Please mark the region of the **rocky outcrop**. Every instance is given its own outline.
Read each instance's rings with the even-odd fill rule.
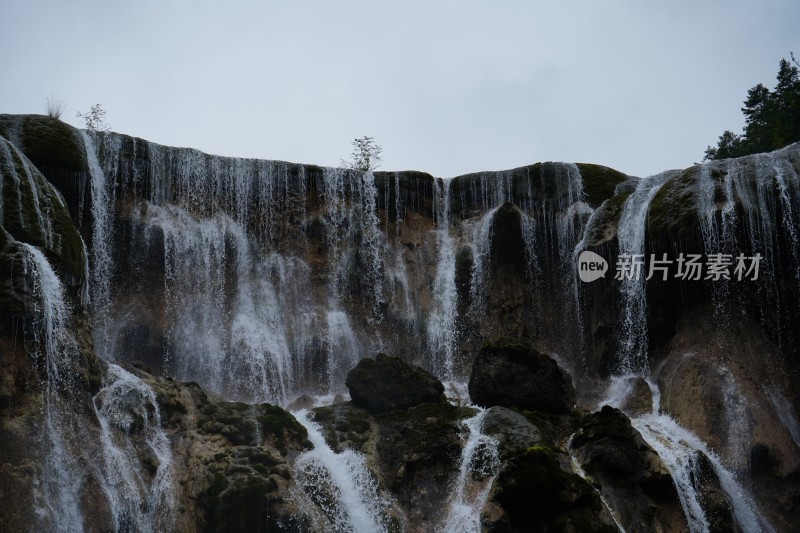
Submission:
[[[264,530],[307,531],[311,520],[298,506],[298,502],[291,495],[295,489],[291,458],[310,446],[305,429],[290,414],[279,407],[267,404],[253,405],[226,401],[210,396],[195,384],[154,377],[137,369],[131,369],[156,392],[164,427],[172,443],[174,483],[176,506],[175,531],[233,531],[246,532]]]
[[[620,516],[621,523],[627,531],[688,531],[688,526],[670,473],[657,454],[642,438],[622,412],[606,405],[598,412],[590,416],[574,436],[571,445],[575,456],[591,479],[599,484],[601,492]]]
[[[65,202],[59,193],[12,143],[0,136],[0,376],[0,447],[2,451],[0,499],[10,504],[0,513],[0,530],[16,531],[27,525],[44,529],[56,528],[51,514],[34,512],[36,506],[64,513],[74,512],[73,519],[96,529],[107,528],[110,518],[106,509],[84,518],[78,515],[76,500],[97,498],[102,493],[101,480],[94,472],[79,472],[80,464],[97,457],[100,429],[93,411],[92,396],[100,388],[101,374],[98,360],[93,350],[89,319],[82,305],[85,286],[85,252],[81,238],[71,221]],[[68,482],[55,479],[55,465],[66,475],[81,476]],[[67,494],[59,501],[52,501],[55,494]]]
[[[474,414],[474,410],[451,405],[447,402],[425,403],[404,409],[378,413],[372,413],[349,402],[314,409],[314,419],[322,428],[328,444],[337,452],[352,449],[365,454],[369,467],[404,515],[404,531],[428,531],[431,524],[443,519],[451,494],[451,484],[457,473],[458,461],[462,446],[463,431],[460,421]]]
[[[508,531],[531,532],[579,531],[594,532],[611,532],[616,531],[611,518],[594,489],[581,477],[562,469],[557,453],[548,448],[535,446],[510,459],[496,479],[493,500],[502,507],[503,513],[497,518],[487,517],[485,530],[489,532],[504,532]]]
[[[412,366],[397,357],[392,357],[379,353],[374,359],[368,358],[362,359],[355,368],[348,373],[345,382],[349,390],[353,403],[375,413],[409,408],[424,403],[439,403],[445,401],[444,388],[441,382],[421,368]]]
[[[575,392],[570,378],[550,357],[538,353],[529,347],[516,341],[504,340],[494,343],[485,345],[475,360],[469,382],[470,397],[477,405],[516,407],[524,409],[557,413],[566,413],[575,405]]]

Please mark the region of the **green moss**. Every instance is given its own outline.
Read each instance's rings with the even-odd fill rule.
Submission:
[[[277,406],[265,403],[258,405],[260,413],[256,416],[261,429],[262,439],[271,441],[282,453],[286,453],[287,447],[293,447],[302,449],[310,446],[306,429],[288,412]]]
[[[234,478],[231,482],[215,479],[211,489],[211,507],[209,511],[209,526],[211,531],[228,532],[250,532],[262,530],[269,520],[268,513],[270,495],[276,491],[277,485],[274,480],[256,475],[242,475]]]
[[[12,150],[12,159],[2,161],[3,173],[8,175],[3,181],[2,193],[3,199],[3,226],[17,240],[41,248],[68,284],[77,285],[82,281],[84,274],[84,247],[83,242],[69,215],[68,211],[54,187],[44,178],[38,170],[26,164],[17,152]],[[48,246],[45,237],[45,230],[38,216],[35,199],[39,201],[39,212],[43,218],[49,220],[54,237],[52,246]],[[19,178],[19,183],[10,177],[12,169]],[[36,188],[32,187],[28,175],[28,171],[32,172],[31,176]]]
[[[28,158],[40,169],[56,169],[73,172],[86,172],[87,165],[82,144],[78,141],[73,128],[60,120],[44,116],[25,116],[23,121],[22,136],[23,150]]]
[[[384,467],[393,471],[402,467],[406,479],[413,479],[415,473],[428,468],[437,468],[443,465],[452,465],[456,461],[461,448],[461,428],[458,422],[476,414],[474,409],[455,406],[445,402],[420,404],[409,409],[380,414],[375,416],[378,426],[378,435],[377,450]],[[390,481],[391,485],[400,486],[405,480],[399,477]]]
[[[606,243],[615,238],[624,205],[631,193],[624,193],[614,196],[605,201],[598,209],[591,226],[587,231],[587,241],[590,246],[598,246]]]
[[[601,523],[597,518],[602,511],[602,505],[592,487],[583,479],[576,475],[562,470],[556,453],[551,447],[535,446],[509,460],[496,482],[497,490],[494,499],[506,510],[512,530],[541,531],[615,531],[610,525]]]
[[[369,412],[348,402],[314,409],[314,419],[321,425],[327,442],[333,449],[338,450],[345,447],[363,451],[370,434],[371,426]]]
[[[630,177],[616,170],[600,165],[584,163],[577,164],[583,180],[583,188],[586,195],[587,202],[595,209],[599,206],[606,200],[613,196],[616,186],[623,181]]]
[[[694,237],[698,235],[700,228],[697,210],[697,187],[698,167],[692,167],[663,185],[651,202],[648,214],[648,228],[651,234],[665,237],[675,241]]]

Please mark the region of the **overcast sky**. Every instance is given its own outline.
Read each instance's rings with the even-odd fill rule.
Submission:
[[[384,170],[419,169],[445,178],[472,171],[504,169],[540,161],[595,162],[642,176],[695,163],[724,129],[740,130],[743,124],[740,108],[748,88],[762,82],[773,88],[778,61],[793,50],[800,55],[800,3],[796,0],[731,0],[439,1],[236,1],[224,2],[4,0],[0,9],[0,113],[44,113],[44,98],[50,94],[66,101],[65,121],[81,126],[75,114],[101,102],[113,130],[169,145],[194,147],[211,153],[335,165],[350,154],[352,138],[370,135],[384,147]]]

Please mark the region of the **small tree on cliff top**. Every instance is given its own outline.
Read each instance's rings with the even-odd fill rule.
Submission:
[[[77,112],[77,117],[78,117],[84,120],[86,129],[93,131],[106,131],[110,129],[110,125],[105,120],[106,111],[100,104],[96,104],[90,107],[89,111],[85,113]]]
[[[342,160],[342,165],[347,168],[366,172],[380,167],[382,147],[375,142],[373,137],[365,136],[352,141],[353,151],[348,161]]]

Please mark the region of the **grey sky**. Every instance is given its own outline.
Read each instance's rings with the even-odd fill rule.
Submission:
[[[447,177],[472,171],[502,169],[545,160],[601,163],[638,176],[693,164],[724,129],[739,130],[743,123],[739,109],[749,87],[761,82],[773,87],[778,61],[792,50],[800,54],[800,3],[795,0],[731,0],[439,1],[317,1],[223,2],[5,0],[0,8],[0,42],[3,52],[0,86],[0,113],[43,113],[45,97],[51,94],[67,102],[66,121],[79,126],[75,113],[101,102],[113,129],[163,144],[194,147],[211,153],[335,165],[349,154],[351,139],[370,134],[384,147],[384,170],[416,169]]]

